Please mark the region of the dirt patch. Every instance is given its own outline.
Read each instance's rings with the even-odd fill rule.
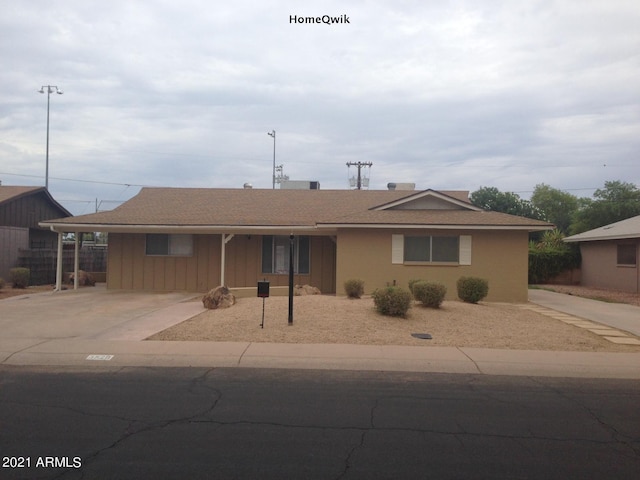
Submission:
[[[258,298],[242,298],[230,309],[208,311],[152,336],[149,340],[233,341],[254,342],[431,346],[450,346],[509,349],[576,351],[640,352],[640,347],[613,344],[588,331],[526,309],[524,305],[494,303],[468,304],[456,301],[444,302],[440,309],[428,309],[417,305],[412,307],[407,318],[384,317],[376,312],[370,297],[354,300],[345,297],[323,296],[307,296],[294,298],[294,319],[292,327],[288,325],[288,297],[270,297],[266,301],[264,330],[260,328],[262,312],[262,300]],[[430,333],[433,340],[423,340],[412,337],[411,333]]]
[[[10,283],[6,283],[4,288],[0,289],[0,300],[16,296],[23,295],[27,295],[35,293],[52,292],[55,286],[51,285],[31,286],[24,289],[16,288],[12,288]]]

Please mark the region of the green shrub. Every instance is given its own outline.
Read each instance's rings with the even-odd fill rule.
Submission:
[[[375,290],[372,295],[373,297],[375,307],[378,312],[384,315],[405,317],[410,307],[411,307],[412,297],[410,292],[400,287],[391,286],[381,289]]]
[[[419,282],[424,282],[424,280],[420,279],[411,279],[410,281],[409,279],[408,285],[409,291],[410,291],[413,296],[414,294],[414,285]]]
[[[477,277],[460,277],[457,282],[457,289],[458,297],[465,302],[470,303],[477,303],[487,296],[489,288],[488,280]]]
[[[581,264],[581,258],[579,248],[575,245],[568,245],[566,244],[558,246],[530,242],[529,246],[528,265],[528,283],[533,284],[544,283],[560,274],[564,271],[576,268]]]
[[[30,275],[30,270],[26,268],[12,268],[9,273],[10,282],[11,282],[14,288],[25,288],[29,285]]]
[[[416,300],[421,302],[423,306],[433,308],[439,308],[445,298],[447,290],[442,283],[421,281],[413,283],[413,296]]]
[[[344,288],[346,293],[349,298],[360,298],[364,293],[364,281],[360,279],[349,279],[344,282]]]

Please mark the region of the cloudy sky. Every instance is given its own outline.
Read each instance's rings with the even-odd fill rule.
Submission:
[[[257,188],[272,187],[273,139],[266,133],[276,130],[276,162],[292,180],[319,180],[322,188],[348,189],[348,162],[372,162],[370,188],[385,189],[388,182],[415,182],[418,188],[475,190],[486,185],[527,196],[541,182],[586,197],[610,179],[640,184],[640,4],[635,0],[462,0],[458,1],[392,0],[317,1],[313,2],[238,0],[227,2],[186,0],[178,1],[6,0],[0,15],[0,179],[3,185],[44,185],[47,95],[37,93],[42,85],[58,85],[65,94],[51,95],[49,188],[54,197],[75,214],[88,213],[113,207],[137,193],[141,185],[187,187],[241,187],[247,181]],[[294,18],[325,16],[340,20],[333,24],[297,23]]]

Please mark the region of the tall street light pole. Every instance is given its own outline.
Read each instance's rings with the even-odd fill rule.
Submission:
[[[272,132],[267,132],[267,134],[273,138],[273,164],[272,183],[272,188],[275,189],[276,178],[275,171],[276,144],[276,131],[272,129]]]
[[[56,93],[62,96],[63,91],[56,86],[49,85],[45,86],[42,86],[38,93],[44,94],[46,87],[47,99],[47,119],[46,142],[46,164],[45,185],[45,189],[49,190],[48,189],[49,169],[49,128],[50,106],[50,97],[51,93]]]

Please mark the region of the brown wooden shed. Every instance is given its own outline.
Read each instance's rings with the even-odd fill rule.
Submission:
[[[0,277],[7,279],[9,269],[15,267],[20,249],[57,249],[58,235],[49,229],[39,226],[39,222],[55,218],[69,217],[73,215],[56,201],[53,198],[45,187],[21,186],[10,186],[0,185]]]

